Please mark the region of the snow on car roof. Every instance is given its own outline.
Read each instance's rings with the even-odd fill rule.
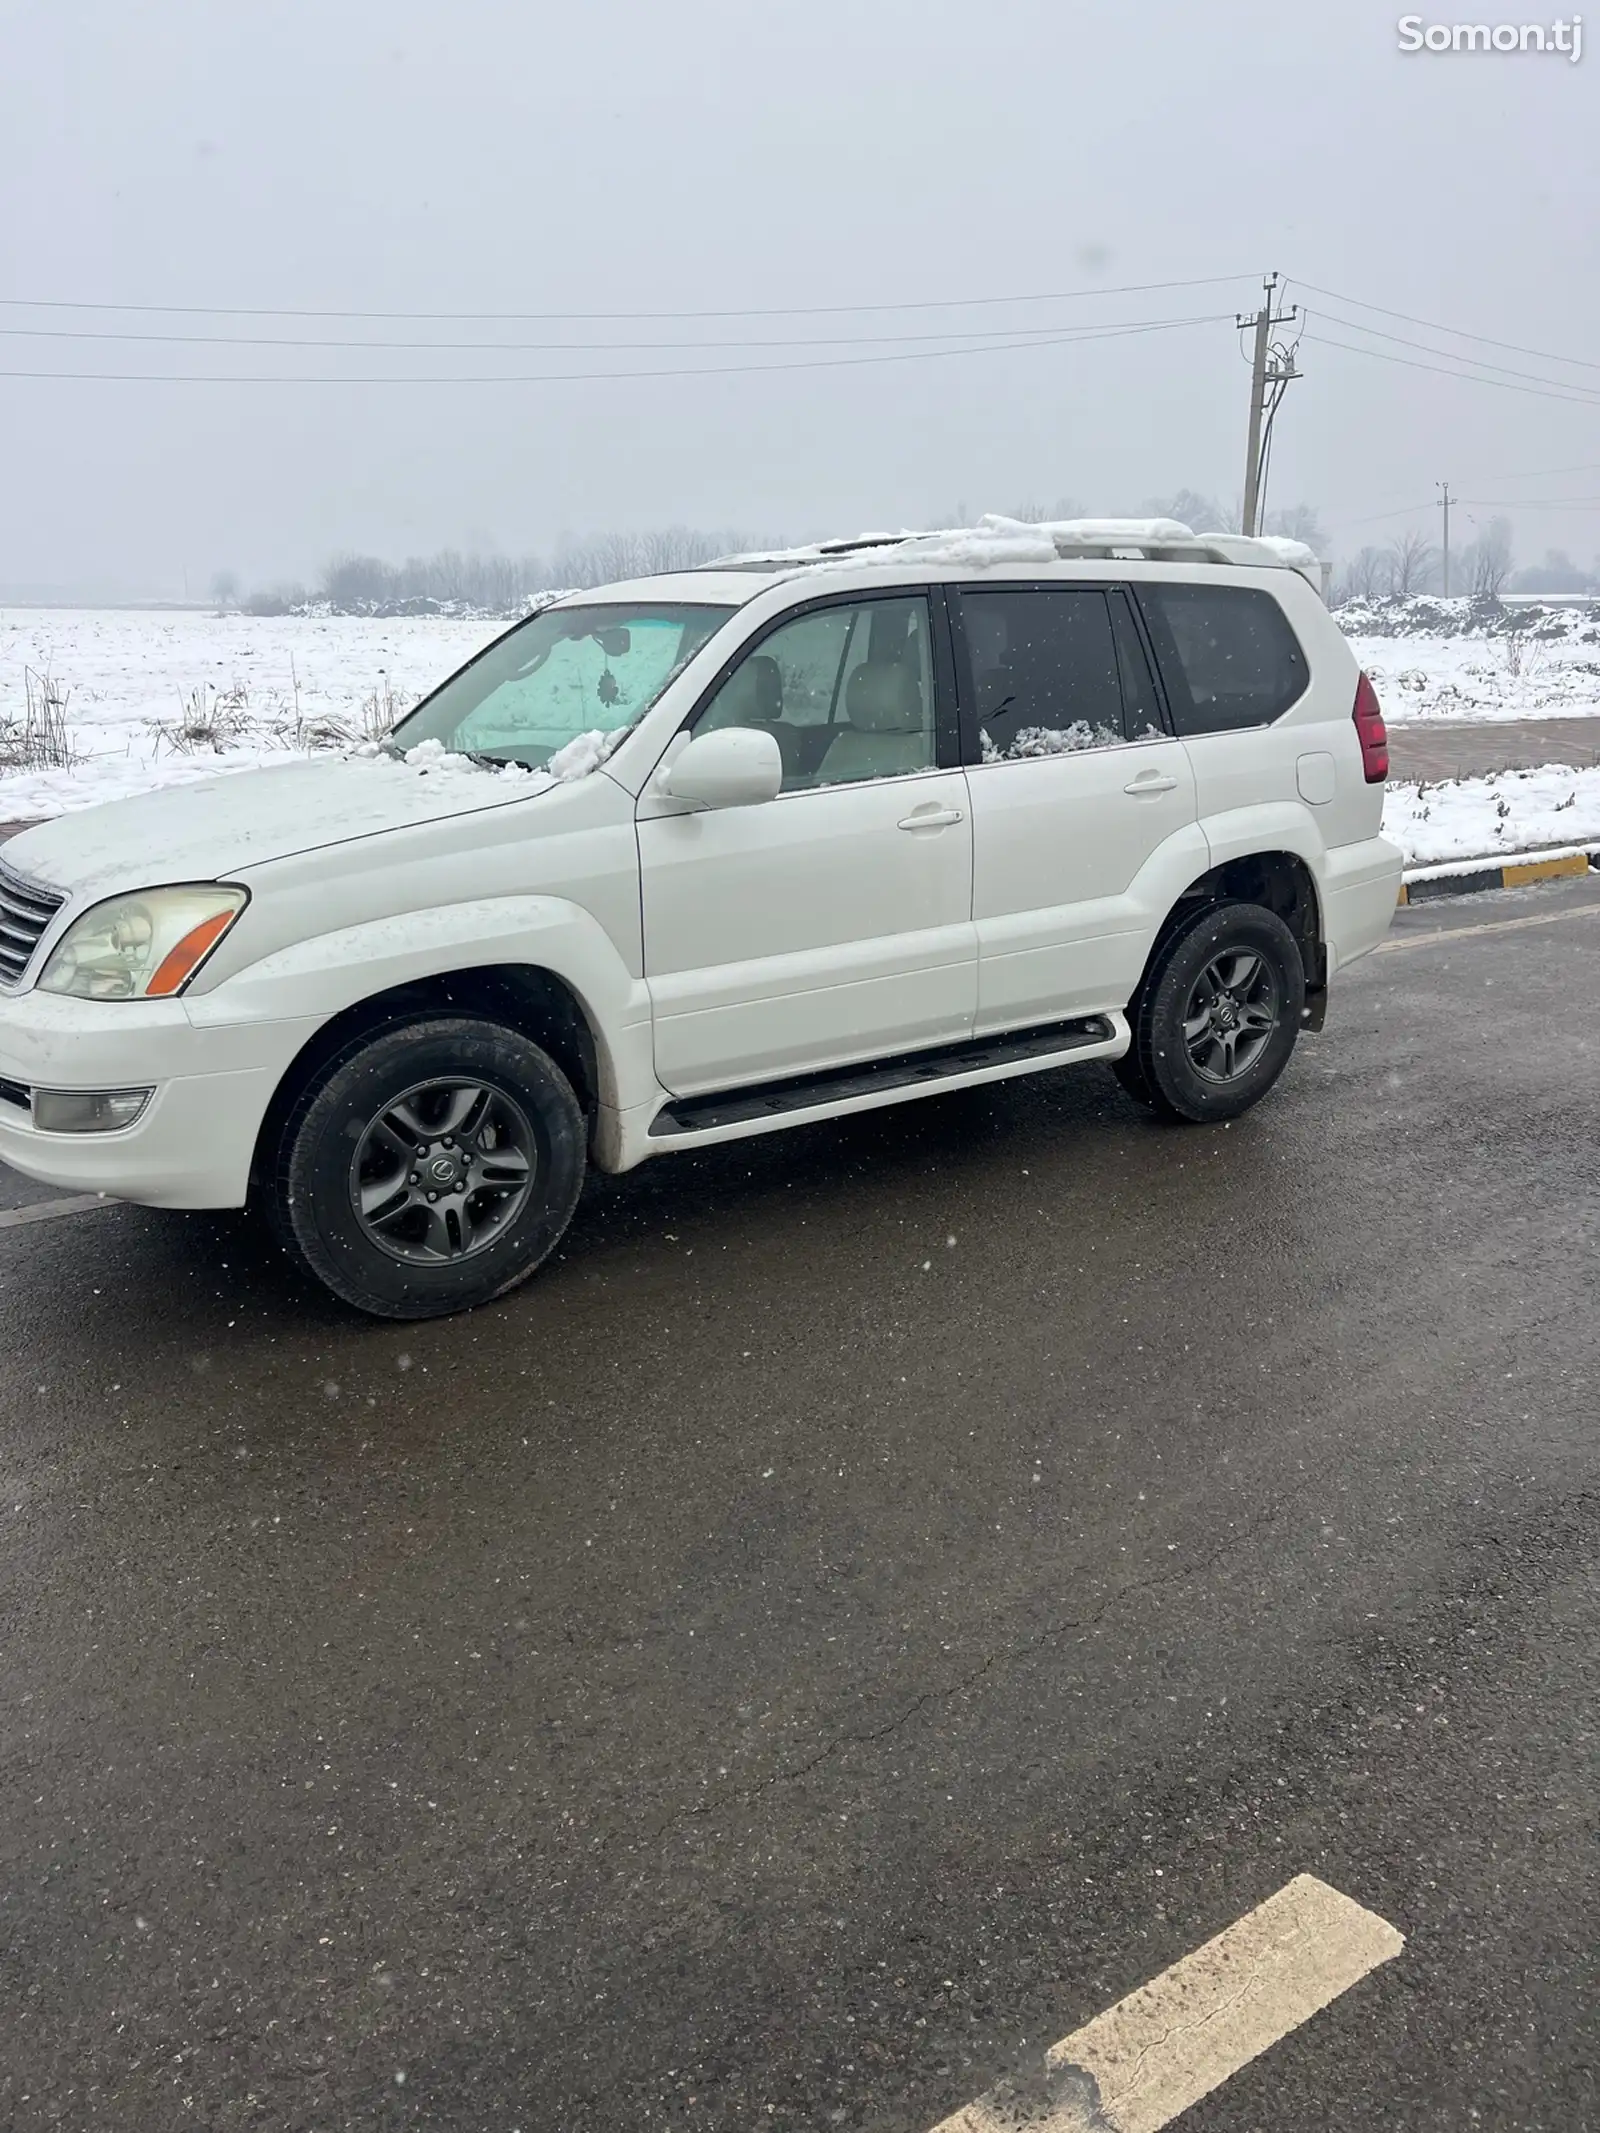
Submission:
[[[632,599],[740,606],[774,582],[826,568],[921,565],[952,568],[1030,568],[1079,559],[1138,559],[1297,570],[1318,585],[1320,566],[1312,550],[1299,541],[1216,532],[1200,534],[1174,519],[1100,517],[1027,523],[989,513],[968,528],[885,531],[724,556],[686,570],[565,593],[556,605],[611,604]]]
[[[611,605],[629,601],[734,607],[744,604],[762,589],[761,577],[771,577],[778,566],[763,569],[760,576],[753,575],[747,566],[713,565],[699,568],[625,580],[565,591],[549,604],[557,606]]]
[[[705,567],[708,574],[784,574],[828,565],[919,562],[931,565],[984,568],[1038,565],[1081,557],[1119,557],[1206,562],[1315,572],[1319,566],[1314,551],[1299,541],[1216,532],[1198,534],[1181,522],[1165,517],[1100,517],[1031,522],[986,513],[973,527],[874,533],[719,558]]]

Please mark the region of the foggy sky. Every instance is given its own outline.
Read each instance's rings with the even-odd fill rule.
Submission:
[[[903,333],[1179,317],[1248,307],[1268,267],[1378,305],[1596,363],[1589,372],[1479,346],[1477,358],[1600,388],[1600,219],[1596,212],[1600,14],[1592,56],[1403,56],[1393,6],[1217,0],[813,0],[784,8],[715,1],[283,0],[241,9],[206,0],[3,0],[0,15],[0,298],[418,312],[627,313],[897,303],[1237,275],[1232,284],[1006,309],[731,320],[388,324],[0,309],[0,370],[387,373],[639,368],[887,352],[860,348],[580,352],[571,343]],[[1241,486],[1246,374],[1228,323],[1093,344],[751,376],[477,385],[139,384],[0,378],[0,584],[171,592],[230,566],[251,583],[308,574],[338,549],[398,556],[444,544],[545,550],[562,534],[683,522],[801,533],[909,523],[1070,494],[1094,510],[1125,509],[1180,484],[1233,498]],[[1564,404],[1307,344],[1280,422],[1270,502],[1317,502],[1341,552],[1392,536],[1445,476],[1466,500],[1600,498],[1600,405]],[[28,337],[15,328],[567,343],[514,355],[246,349]],[[1513,510],[1522,561],[1557,543],[1586,565],[1600,547],[1599,505]],[[1419,351],[1357,335],[1302,289],[1312,330],[1423,362]],[[1367,324],[1420,341],[1442,337],[1369,311]]]

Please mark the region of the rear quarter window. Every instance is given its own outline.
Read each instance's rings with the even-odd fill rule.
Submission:
[[[1185,736],[1263,726],[1278,718],[1305,692],[1311,678],[1307,658],[1282,608],[1270,593],[1254,588],[1206,584],[1146,584],[1136,589],[1159,656],[1176,731]]]

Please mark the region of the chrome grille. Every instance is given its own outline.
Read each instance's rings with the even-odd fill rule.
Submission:
[[[65,901],[65,897],[27,881],[0,860],[0,984],[15,984],[21,979],[47,927]]]

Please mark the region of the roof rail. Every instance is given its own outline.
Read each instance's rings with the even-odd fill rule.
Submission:
[[[1059,560],[1144,560],[1162,562],[1204,562],[1222,566],[1294,569],[1321,591],[1321,566],[1313,550],[1299,541],[1217,532],[1198,534],[1180,522],[1164,518],[1107,518],[1028,522],[988,514],[970,528],[865,535],[721,558],[706,568],[802,570],[832,563],[916,560],[981,568],[1017,567]]]

